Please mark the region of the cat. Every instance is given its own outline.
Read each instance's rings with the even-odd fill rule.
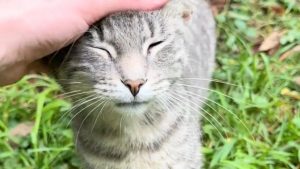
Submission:
[[[201,113],[199,109],[205,100],[211,76],[213,71],[216,39],[215,30],[215,22],[208,3],[204,0],[171,0],[159,10],[143,12],[129,11],[112,14],[94,24],[88,31],[73,44],[57,53],[51,58],[50,65],[56,69],[56,77],[66,93],[71,97],[73,104],[72,128],[74,133],[76,146],[84,169],[199,169],[203,164],[203,158],[201,154],[201,142],[200,121]]]

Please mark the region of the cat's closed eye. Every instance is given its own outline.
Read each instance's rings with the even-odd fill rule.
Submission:
[[[112,56],[108,49],[106,49],[102,47],[92,45],[88,46],[90,47],[97,50],[102,56],[108,58],[112,58]]]
[[[148,50],[148,54],[150,54],[152,52],[153,48],[154,48],[159,45],[163,43],[165,41],[160,41],[153,43],[149,45]]]
[[[88,39],[92,39],[93,37],[93,35],[91,31],[87,31],[81,36],[88,38]]]
[[[110,58],[112,57],[111,53],[106,49],[105,48],[97,47],[97,49],[99,49],[106,53]]]

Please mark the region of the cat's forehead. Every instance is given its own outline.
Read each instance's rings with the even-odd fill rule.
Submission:
[[[102,20],[104,24],[112,24],[116,26],[123,26],[137,28],[142,27],[145,21],[152,23],[157,22],[159,22],[159,20],[154,20],[157,19],[160,17],[158,13],[159,13],[158,11],[144,12],[138,12],[128,11],[126,12],[121,12],[113,14],[110,15]],[[136,27],[137,26],[139,27]]]
[[[112,45],[116,48],[120,50],[128,50],[128,48],[134,49],[135,48],[140,49],[145,42],[149,39],[156,37],[163,37],[164,32],[166,32],[165,22],[161,21],[161,17],[155,12],[123,12],[121,13],[113,14],[100,21],[93,26],[95,26],[94,31],[96,31],[99,36],[97,37],[100,41],[105,42]]]
[[[162,33],[165,26],[165,22],[163,20],[162,22],[162,17],[158,14],[157,10],[156,12],[125,12],[114,14],[109,16],[97,23],[96,28],[97,26],[99,33],[100,31],[103,35],[102,39],[107,40],[113,37],[113,40],[116,40],[120,38],[129,38],[127,37],[133,38],[130,40],[138,40],[142,38],[145,38],[145,36],[155,36],[152,34],[157,33]]]

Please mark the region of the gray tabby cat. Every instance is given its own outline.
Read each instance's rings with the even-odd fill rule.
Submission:
[[[205,0],[170,0],[166,6],[159,10],[148,12],[124,12],[110,15],[97,23],[81,38],[64,52],[58,54],[64,56],[55,56],[53,65],[58,67],[57,78],[66,92],[72,93],[72,100],[74,104],[72,124],[77,148],[85,169],[199,169],[202,165],[200,134],[200,114],[198,109],[205,100],[206,94],[205,88],[209,87],[209,80],[213,71],[215,48],[215,23],[209,6]],[[57,58],[64,58],[63,62],[57,60],[58,65],[54,64]],[[194,80],[188,77],[199,78]]]

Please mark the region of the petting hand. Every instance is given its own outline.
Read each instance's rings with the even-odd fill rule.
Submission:
[[[0,86],[11,84],[16,82],[26,75],[31,68],[37,69],[41,68],[37,61],[43,57],[52,53],[72,43],[86,31],[88,30],[89,26],[98,20],[111,13],[126,10],[149,10],[158,8],[165,4],[167,0],[33,0],[29,1],[23,0],[11,0],[7,1],[0,1]]]

